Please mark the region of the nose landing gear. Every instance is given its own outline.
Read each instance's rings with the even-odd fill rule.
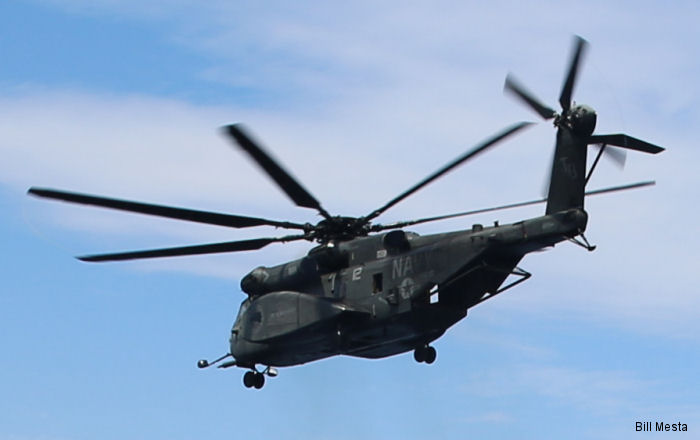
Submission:
[[[265,378],[263,374],[255,371],[249,371],[244,374],[243,379],[244,386],[247,388],[255,387],[256,389],[260,389],[264,386]]]
[[[276,368],[267,366],[261,373],[254,369],[245,373],[243,377],[243,383],[246,388],[251,388],[260,389],[264,386],[265,382],[265,375],[271,377],[275,377],[279,374]]]
[[[414,358],[417,362],[421,363],[432,364],[436,359],[437,353],[434,347],[426,345],[417,347],[414,351]]]

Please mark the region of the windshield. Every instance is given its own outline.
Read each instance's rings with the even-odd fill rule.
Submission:
[[[241,320],[243,316],[246,312],[249,307],[251,302],[249,298],[246,298],[241,304],[235,321],[234,326],[232,330],[235,331],[239,330]]]

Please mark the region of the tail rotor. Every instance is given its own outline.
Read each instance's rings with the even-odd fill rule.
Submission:
[[[560,112],[556,111],[543,103],[530,92],[510,74],[506,77],[504,90],[516,96],[545,120],[553,120],[553,124],[557,129],[556,144],[547,193],[548,202],[547,214],[573,208],[583,208],[585,187],[600,158],[604,154],[620,167],[625,166],[626,152],[613,147],[635,150],[652,154],[657,154],[665,149],[658,146],[624,134],[594,135],[598,115],[592,107],[585,105],[573,105],[572,97],[581,63],[589,44],[579,36],[575,36],[572,55],[559,98]],[[586,171],[588,145],[597,145],[600,149],[590,169]]]

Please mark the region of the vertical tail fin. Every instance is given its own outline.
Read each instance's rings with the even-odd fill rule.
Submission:
[[[586,139],[581,138],[567,128],[561,127],[557,130],[557,139],[555,153],[552,165],[547,202],[546,215],[573,208],[584,208],[584,197],[586,173],[587,147]]]
[[[647,153],[654,154],[664,151],[663,148],[624,134],[582,136],[573,130],[560,126],[557,131],[557,139],[555,153],[552,165],[547,201],[546,215],[573,208],[583,208],[586,176],[594,170],[586,171],[587,151],[587,145],[594,144],[612,145],[621,148],[634,150]]]

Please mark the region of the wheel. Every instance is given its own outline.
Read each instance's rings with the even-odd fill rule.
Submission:
[[[254,386],[256,383],[256,373],[252,371],[249,371],[244,374],[243,379],[243,383],[246,388],[250,388]]]
[[[425,349],[424,361],[428,364],[432,364],[436,359],[437,355],[436,350],[434,347],[430,346]]]
[[[424,347],[419,347],[414,350],[414,358],[416,362],[421,363],[425,361],[425,355],[426,355]]]
[[[254,376],[254,387],[257,389],[261,389],[264,385],[265,381],[265,377],[263,374],[259,373],[255,373]]]

